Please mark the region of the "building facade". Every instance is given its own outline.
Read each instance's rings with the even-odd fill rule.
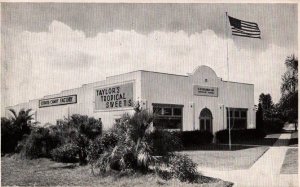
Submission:
[[[41,126],[47,123],[56,124],[57,120],[66,118],[73,114],[81,114],[101,118],[104,130],[110,128],[125,112],[129,113],[133,113],[134,102],[138,101],[141,107],[157,114],[156,126],[160,126],[167,129],[185,130],[207,130],[214,133],[219,130],[227,128],[229,121],[232,128],[255,128],[254,88],[253,84],[240,83],[224,81],[216,75],[212,69],[206,66],[199,66],[193,73],[186,75],[179,75],[145,71],[142,70],[109,77],[102,81],[83,85],[79,88],[63,91],[58,94],[44,96],[43,98],[29,101],[29,102],[6,108],[6,116],[10,116],[8,109],[12,108],[17,111],[21,109],[33,109],[34,115],[34,120],[40,122]]]

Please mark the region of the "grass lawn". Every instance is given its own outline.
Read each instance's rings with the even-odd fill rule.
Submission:
[[[246,169],[251,167],[268,149],[269,148],[264,146],[260,146],[258,147],[250,147],[242,149],[232,149],[235,151],[213,150],[209,151],[205,150],[189,151],[183,151],[180,153],[186,154],[195,162],[201,167],[206,167],[215,168],[221,170],[230,169],[234,170],[235,169]]]
[[[143,175],[139,174],[121,177],[116,174],[112,174],[108,176],[92,176],[89,166],[77,166],[72,169],[68,168],[52,168],[53,164],[58,164],[48,159],[22,160],[15,155],[9,157],[10,156],[1,157],[1,185],[6,186],[10,186],[14,185],[21,186],[68,186],[66,185],[75,186],[120,186],[124,187],[141,186],[151,186],[155,187],[162,186],[189,186],[226,187],[232,186],[232,183],[226,182],[221,180],[208,177],[202,177],[202,180],[210,183],[196,184],[191,184],[179,182],[178,180],[172,180],[166,181],[159,178],[152,174]]]
[[[298,149],[296,148],[289,148],[286,153],[285,158],[283,164],[281,168],[281,174],[298,174]]]

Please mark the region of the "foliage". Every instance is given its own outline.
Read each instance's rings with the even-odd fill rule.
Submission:
[[[276,118],[270,118],[272,119],[268,119],[264,120],[264,130],[267,134],[272,133],[279,133],[281,132],[284,125],[284,121],[280,120],[282,119]]]
[[[85,115],[83,115],[75,114],[71,116],[70,119],[66,119],[67,123],[72,127],[73,127],[78,130],[78,131],[89,139],[94,139],[99,135],[102,133],[102,123],[98,120],[92,117],[89,117]]]
[[[259,102],[262,106],[263,110],[267,110],[271,108],[273,105],[273,103],[272,98],[270,94],[266,94],[262,93],[263,94],[260,94],[259,98]]]
[[[295,130],[297,130],[298,116],[298,91],[294,92],[296,93],[290,93],[282,96],[280,100],[278,106],[279,106],[279,110],[282,119],[291,123],[295,123]]]
[[[243,141],[257,139],[263,138],[267,135],[264,132],[256,129],[243,129],[241,130],[237,129],[233,129],[232,131],[231,129],[231,140],[234,141]],[[229,139],[229,134],[228,129],[224,129],[226,130],[221,130],[217,132],[216,131],[216,136],[217,140],[221,143],[228,143]]]
[[[91,141],[95,140],[97,137],[101,135],[102,131],[102,125],[101,121],[94,119],[96,118],[86,116],[86,115],[73,114],[70,118],[62,120],[55,128],[57,132],[59,132],[64,139],[65,143],[71,143],[77,146],[78,147],[78,151],[79,159],[80,164],[87,164],[88,149]]]
[[[285,64],[287,68],[287,70],[282,77],[282,82],[281,89],[282,95],[287,95],[291,93],[295,93],[298,89],[298,61],[297,57],[294,56],[296,55],[291,55],[286,58]]]
[[[160,156],[165,156],[172,152],[179,150],[182,148],[182,143],[179,134],[176,132],[171,132],[160,129],[155,129],[155,130],[151,135],[152,143],[151,148],[152,146],[153,155]]]
[[[290,122],[295,124],[295,130],[297,130],[298,116],[298,61],[297,57],[294,56],[296,55],[292,55],[287,57],[285,64],[287,68],[287,70],[282,77],[282,81],[281,90],[282,95],[278,105],[279,111],[283,120]]]
[[[30,132],[34,124],[30,123],[30,120],[32,120],[32,114],[30,114],[31,110],[32,109],[24,110],[26,109],[21,109],[18,113],[13,109],[9,109],[12,115],[10,119],[6,118],[1,118],[1,138],[2,142],[1,147],[2,153],[10,153],[15,152],[15,149],[18,144],[18,141],[22,140],[23,136],[26,135],[30,134]]]
[[[258,105],[258,110],[256,112],[256,129],[260,130],[261,131],[265,130],[264,129],[263,122],[263,112],[262,105],[260,102]]]
[[[55,161],[69,163],[77,162],[78,148],[79,150],[78,146],[75,145],[70,143],[68,143],[52,150],[51,153],[52,159]]]
[[[136,173],[134,172],[146,173],[150,170],[151,166],[155,166],[157,172],[160,176],[166,173],[159,169],[162,166],[170,167],[172,171],[172,176],[178,178],[183,181],[192,181],[194,176],[196,176],[196,165],[189,159],[185,155],[184,157],[178,156],[174,156],[174,151],[179,149],[181,145],[179,138],[175,135],[176,133],[154,128],[153,125],[154,116],[145,110],[136,109],[134,115],[124,114],[118,122],[110,130],[105,132],[102,137],[98,137],[97,139],[93,140],[89,147],[88,158],[94,174],[96,168],[101,173],[107,173],[113,170],[122,173]]]
[[[270,94],[266,94],[266,95],[262,93],[260,96],[259,102],[259,108],[257,112],[257,120],[256,118],[257,129],[264,131],[268,133],[272,133],[281,132],[281,131],[283,127],[283,122],[281,122],[280,118],[284,120],[283,109],[281,112],[280,104],[273,104]],[[262,112],[262,116],[260,116],[261,114]]]
[[[24,144],[22,147],[21,154],[30,159],[44,157],[50,158],[51,157],[50,152],[55,148],[61,145],[63,143],[62,142],[59,136],[49,130],[49,128],[48,128],[39,127],[32,130],[30,135],[24,140]]]
[[[112,148],[116,146],[118,142],[119,138],[118,135],[115,130],[109,130],[105,132],[102,136],[101,140],[104,147],[108,149],[109,148],[111,147]]]
[[[97,165],[101,171],[106,171],[111,169],[120,170],[132,169],[140,171],[146,171],[149,165],[152,160],[151,152],[151,148],[149,142],[150,135],[153,131],[153,117],[148,112],[144,111],[140,111],[131,116],[128,114],[124,114],[120,120],[120,122],[115,124],[111,132],[114,135],[108,134],[104,137],[117,137],[117,142],[115,146],[110,146],[111,144],[106,144],[106,150],[100,157]],[[109,138],[104,138],[105,142],[105,141]]]
[[[170,164],[169,162],[170,168],[170,170],[174,178],[178,178],[181,182],[195,182],[198,178],[199,175],[197,171],[197,164],[192,161],[187,155],[173,155],[170,159]]]
[[[21,134],[19,138],[18,136],[18,140],[20,140],[24,134],[30,134],[30,132],[32,125],[32,124],[28,122],[33,119],[33,114],[31,114],[29,113],[33,110],[31,109],[26,109],[28,110],[22,109],[21,109],[17,115],[16,111],[13,109],[9,109],[9,110],[12,114],[11,120],[14,124],[15,126],[19,126],[21,130]]]
[[[88,162],[91,166],[92,172],[94,175],[94,168],[97,167],[98,167],[99,161],[100,158],[104,151],[104,146],[102,142],[102,137],[99,136],[99,137],[90,142],[89,146],[87,150],[88,156]]]
[[[263,115],[263,119],[270,118],[272,115],[273,114],[272,111],[274,107],[274,106],[271,95],[270,94],[266,94],[262,93],[261,95],[260,93],[259,99],[259,103],[261,106]]]
[[[207,131],[204,131],[197,130],[193,131],[182,131],[178,132],[178,135],[180,138],[183,146],[186,147],[201,145],[212,143],[213,138],[213,134],[211,132]]]
[[[15,125],[10,119],[3,117],[1,119],[1,150],[2,154],[9,153],[11,153],[15,151],[15,147],[17,146],[19,138],[21,135],[21,131],[20,127]]]

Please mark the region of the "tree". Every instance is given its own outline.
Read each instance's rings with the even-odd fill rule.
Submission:
[[[295,93],[298,89],[298,61],[297,57],[294,56],[296,55],[291,55],[290,57],[289,55],[285,61],[285,63],[287,70],[282,77],[282,81],[281,90],[282,95],[287,95],[291,93]]]
[[[294,123],[295,125],[295,131],[297,131],[298,115],[298,91],[294,92],[296,93],[292,93],[285,95],[282,96],[279,103],[280,112],[282,116],[284,119],[285,120],[291,123]]]
[[[259,99],[259,103],[261,106],[263,114],[263,119],[270,118],[272,115],[272,110],[274,107],[274,106],[271,95],[270,94],[266,94],[262,93],[261,95],[260,93]]]
[[[261,130],[265,129],[264,128],[263,123],[263,112],[261,103],[258,104],[258,109],[256,113],[256,129]]]
[[[21,131],[21,136],[22,136],[26,134],[30,134],[32,123],[30,123],[30,120],[32,120],[34,115],[29,113],[33,110],[31,109],[26,109],[28,110],[22,109],[21,109],[17,115],[16,111],[13,109],[9,109],[9,111],[13,114],[11,118],[12,123],[16,126],[20,127]],[[20,138],[21,139],[23,137],[20,137]]]
[[[282,77],[281,93],[282,95],[279,103],[280,111],[283,117],[288,121],[295,124],[295,130],[297,130],[298,116],[298,61],[297,57],[294,56],[296,55],[290,55],[292,56],[288,56],[285,62],[285,63],[287,70]]]

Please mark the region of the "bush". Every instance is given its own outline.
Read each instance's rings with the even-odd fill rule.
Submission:
[[[56,134],[52,134],[48,128],[39,127],[31,131],[31,133],[26,139],[21,152],[26,158],[31,158],[29,159],[44,157],[51,158],[51,156],[50,152],[55,148],[59,146],[63,143],[60,138],[61,137],[54,135]]]
[[[104,147],[102,141],[102,137],[99,137],[95,139],[96,140],[91,141],[90,145],[89,145],[87,153],[88,153],[88,157],[87,157],[88,162],[92,167],[92,172],[94,173],[93,169],[97,163],[97,162],[100,157],[102,153],[103,155],[104,149]]]
[[[20,127],[16,126],[12,121],[7,118],[2,117],[1,120],[1,152],[2,154],[14,152],[19,140],[20,140],[21,135],[21,131]]]
[[[56,127],[57,131],[59,131],[63,138],[64,136],[65,142],[70,142],[74,144],[79,147],[79,153],[78,151],[80,164],[85,164],[87,163],[87,159],[88,151],[90,143],[91,142],[96,139],[101,135],[102,131],[102,125],[101,121],[94,119],[96,118],[86,116],[86,115],[73,114],[69,119],[61,120],[61,124]]]
[[[174,178],[178,178],[181,182],[193,182],[197,180],[199,175],[197,171],[197,164],[192,161],[188,156],[184,155],[175,155],[170,158],[170,170]]]
[[[18,153],[19,153],[23,150],[26,143],[27,139],[29,135],[25,134],[24,136],[23,134],[23,137],[21,141],[19,141],[15,149],[15,152]]]
[[[243,141],[257,139],[263,138],[267,135],[264,132],[256,129],[234,129],[232,130],[231,131],[231,140],[232,142],[237,141]],[[224,129],[217,132],[216,133],[216,137],[219,143],[228,143],[229,135],[228,129]]]
[[[78,161],[77,157],[79,149],[78,146],[75,145],[70,143],[68,143],[52,150],[51,153],[52,159],[55,161],[67,163],[73,163]]]
[[[89,139],[94,139],[98,137],[98,136],[102,134],[102,125],[101,121],[94,119],[96,118],[85,116],[87,115],[74,114],[69,118],[71,119],[66,119],[66,120],[62,122],[65,123],[69,128],[73,128],[79,131],[79,133],[85,136]]]
[[[104,173],[113,170],[126,173],[128,171],[145,173],[149,172],[151,168],[150,166],[154,166],[155,170],[158,171],[157,174],[162,175],[166,174],[166,178],[170,177],[165,171],[160,170],[162,165],[165,166],[170,166],[171,176],[177,178],[182,181],[187,181],[191,182],[195,180],[198,175],[196,171],[196,164],[186,156],[174,155],[174,151],[181,147],[180,140],[177,133],[156,129],[153,127],[153,115],[144,110],[136,110],[135,115],[124,114],[118,122],[114,126],[112,129],[104,133],[103,137],[94,140],[89,149],[89,162],[92,167],[92,173],[95,169],[99,169],[100,173]]]
[[[105,148],[109,148],[112,147],[112,148],[116,146],[118,142],[119,136],[118,138],[118,134],[115,131],[111,130],[107,131],[106,131],[101,138],[102,143]]]
[[[179,150],[182,148],[182,144],[181,141],[176,132],[171,132],[163,130],[155,130],[151,135],[153,151],[153,155],[160,156],[164,156],[170,153],[171,152]]]
[[[177,136],[181,139],[182,145],[185,147],[195,146],[208,144],[212,143],[213,138],[213,134],[211,132],[207,131],[204,131],[196,130],[194,131],[185,131],[177,132]]]
[[[101,172],[106,172],[110,170],[116,170],[121,171],[130,170],[144,172],[148,171],[150,163],[153,161],[152,149],[151,144],[151,135],[154,131],[153,124],[153,118],[151,114],[144,110],[145,111],[138,111],[133,115],[125,114],[121,117],[120,122],[116,123],[110,132],[106,133],[102,139],[103,146],[104,152],[100,156],[96,163],[92,162],[91,164],[95,166],[95,168],[99,168]]]
[[[275,119],[267,119],[263,121],[264,127],[264,131],[269,134],[270,133],[280,133],[282,131],[284,124],[285,123],[281,120],[277,118],[273,118]]]

